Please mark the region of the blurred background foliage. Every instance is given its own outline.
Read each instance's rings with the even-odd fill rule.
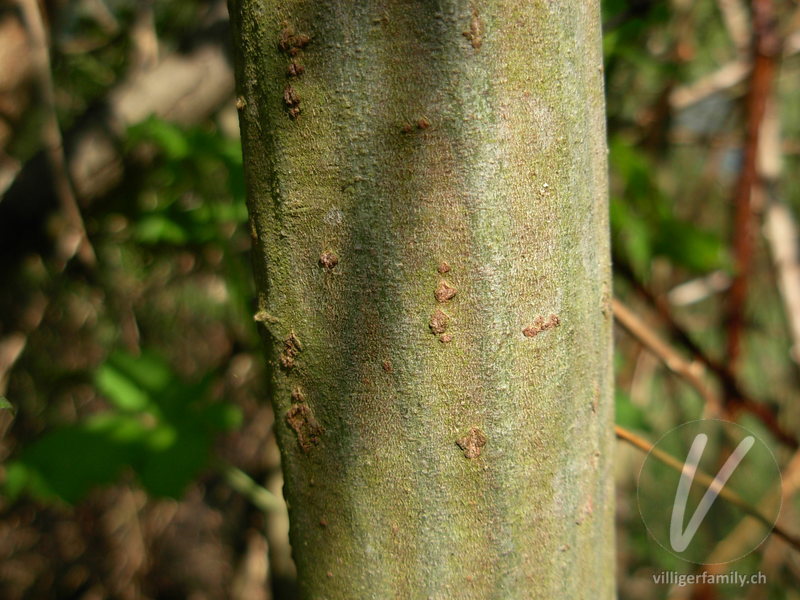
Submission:
[[[277,453],[256,327],[241,157],[227,48],[225,4],[214,0],[51,0],[41,4],[20,0],[0,3],[0,569],[1,598],[293,598],[294,586]],[[800,382],[790,300],[771,236],[761,234],[775,206],[791,224],[800,209],[800,183],[796,176],[800,151],[800,8],[791,0],[770,2],[782,46],[761,129],[764,170],[753,192],[753,237],[741,355],[732,358],[725,342],[731,335],[728,290],[738,274],[734,199],[746,157],[753,23],[745,0],[603,0],[611,184],[611,215],[616,297],[639,317],[618,330],[615,360],[617,424],[651,441],[682,422],[711,414],[739,421],[768,442],[785,477],[781,524],[800,534],[797,448]],[[636,480],[645,454],[620,442],[617,459],[619,588],[620,598],[800,598],[800,553],[774,535],[755,552],[725,569],[768,574],[766,586],[656,586],[651,575],[667,568],[689,574],[701,568],[673,557],[650,539],[636,508]],[[49,64],[38,60],[33,13],[48,34]],[[58,161],[69,169],[74,195],[59,189]],[[654,353],[646,335],[658,337],[668,350]],[[65,151],[51,142],[55,123]]]

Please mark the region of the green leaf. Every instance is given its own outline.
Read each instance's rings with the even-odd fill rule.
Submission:
[[[178,379],[166,359],[153,351],[143,350],[140,355],[135,355],[125,352],[118,351],[114,352],[108,357],[106,364],[120,371],[143,389],[152,393],[161,391]]]
[[[186,134],[181,128],[172,123],[160,119],[152,115],[144,121],[129,128],[128,133],[130,141],[134,142],[149,141],[156,144],[165,154],[169,159],[183,159],[191,154],[192,149]]]
[[[48,433],[24,449],[19,459],[12,463],[10,480],[6,484],[9,495],[18,494],[24,486],[33,496],[43,500],[60,499],[71,504],[80,500],[94,486],[113,483],[124,467],[134,462],[138,449],[144,442],[147,429],[138,421],[130,416],[114,415],[92,419]]]
[[[145,455],[145,459],[137,473],[142,484],[152,495],[179,498],[189,484],[207,464],[209,459],[212,440],[210,433],[194,424],[188,423],[172,432],[172,436],[163,436],[158,434],[161,439],[151,445],[151,452]]]
[[[111,402],[120,409],[125,411],[138,412],[144,411],[150,403],[149,395],[141,390],[136,383],[113,366],[107,363],[98,368],[95,377],[95,384],[100,392]]]
[[[203,412],[203,420],[211,430],[225,431],[229,431],[237,429],[241,426],[243,419],[242,411],[236,406],[229,404],[219,403],[215,403],[208,406]]]
[[[638,275],[644,279],[648,278],[653,252],[650,229],[645,221],[637,216],[629,209],[624,201],[618,198],[612,198],[610,205],[610,216],[613,242],[617,250],[622,253]]]
[[[130,412],[140,412],[153,409],[157,404],[156,398],[167,390],[176,378],[166,361],[158,355],[145,351],[139,357],[123,352],[113,352],[95,373],[95,384],[100,392],[119,409]]]
[[[29,471],[22,463],[16,462],[11,462],[6,466],[5,478],[3,482],[3,491],[5,496],[12,501],[18,498],[30,482]]]
[[[615,420],[617,424],[628,429],[650,431],[650,426],[646,419],[644,411],[640,407],[633,404],[628,394],[618,389],[615,392]]]
[[[166,216],[162,214],[153,214],[142,218],[135,226],[134,234],[137,241],[146,244],[167,243],[181,246],[186,244],[190,236],[180,224]]]
[[[663,219],[659,226],[654,245],[657,253],[667,257],[674,263],[697,273],[705,273],[725,267],[728,261],[725,246],[719,237],[711,233],[700,229],[687,222],[671,219]]]
[[[152,495],[178,497],[208,463],[215,433],[237,427],[241,422],[241,412],[234,405],[209,401],[209,393],[216,374],[210,372],[198,382],[181,381],[164,359],[154,353],[145,351],[139,357],[121,351],[112,353],[95,374],[95,384],[114,406],[116,410],[95,415],[78,423],[48,432],[22,450],[19,456],[6,469],[4,491],[12,499],[26,491],[41,500],[76,503],[94,487],[113,483],[127,469],[135,473],[144,488]]]
[[[14,416],[16,413],[16,409],[4,396],[0,396],[0,410],[9,410]]]

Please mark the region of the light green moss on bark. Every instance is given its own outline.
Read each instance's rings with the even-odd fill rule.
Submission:
[[[305,598],[596,598],[613,596],[612,496],[610,482],[611,406],[608,238],[599,10],[596,2],[413,0],[380,2],[231,0],[244,147],[260,309],[273,369],[272,386],[292,524],[291,538]],[[468,458],[457,443],[476,427],[487,436],[479,456]],[[439,309],[448,316],[446,343],[430,329],[431,316]],[[522,330],[555,314],[559,324],[528,338]],[[434,294],[442,279],[458,292],[441,303]],[[292,57],[285,40],[297,35],[311,36]],[[292,59],[306,70],[301,77],[288,77],[285,70]],[[446,274],[436,272],[442,260],[452,267]]]

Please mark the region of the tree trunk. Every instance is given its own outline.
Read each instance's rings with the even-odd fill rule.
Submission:
[[[281,444],[293,550],[303,597],[313,599],[610,598],[614,596],[613,549],[611,329],[604,114],[599,9],[597,0],[383,0],[230,0],[258,294],[257,316],[268,342],[277,433]]]

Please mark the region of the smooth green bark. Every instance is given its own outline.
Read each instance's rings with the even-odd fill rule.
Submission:
[[[282,450],[293,550],[305,599],[613,598],[612,417],[606,159],[599,12],[597,0],[383,0],[231,0],[242,129],[261,323],[269,347],[277,433]]]

